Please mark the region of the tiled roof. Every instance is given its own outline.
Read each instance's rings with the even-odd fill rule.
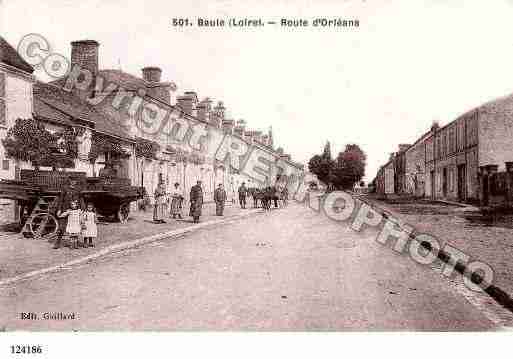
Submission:
[[[127,90],[137,90],[142,88],[145,89],[149,84],[143,79],[122,71],[113,69],[108,69],[106,70],[100,70],[99,75],[105,79],[106,84],[110,83],[114,83],[118,85]]]
[[[48,107],[49,106],[54,110],[58,110],[71,118],[88,121],[94,123],[94,128],[101,132],[120,137],[127,138],[131,138],[127,131],[115,120],[106,117],[89,104],[72,93],[52,84],[37,82],[34,86],[34,99],[47,105],[34,108],[36,116],[46,117],[52,114]],[[37,111],[41,111],[39,114]]]
[[[33,67],[27,63],[9,43],[5,39],[0,36],[0,61],[14,67],[29,73],[33,73],[34,71]]]
[[[71,116],[67,115],[61,111],[58,110],[52,106],[46,103],[38,97],[34,98],[33,108],[35,116],[39,118],[49,119],[54,121],[60,123],[68,125],[72,125],[73,123]]]

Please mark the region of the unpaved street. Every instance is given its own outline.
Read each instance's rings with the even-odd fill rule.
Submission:
[[[93,263],[34,278],[0,290],[0,326],[8,330],[251,330],[494,330],[495,324],[448,285],[447,281],[431,270],[420,266],[374,241],[372,232],[361,235],[304,207],[294,204],[285,209],[276,210],[213,228],[203,229],[183,237],[112,255]],[[44,312],[76,313],[76,320],[42,320]],[[37,313],[38,320],[20,320],[21,312]]]

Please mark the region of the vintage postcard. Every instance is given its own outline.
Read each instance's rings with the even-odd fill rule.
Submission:
[[[212,0],[174,1],[67,0],[5,1],[0,1],[0,330],[5,332],[248,331],[312,332],[383,331],[503,331],[513,327],[513,42],[513,3],[506,1],[265,0],[259,1]],[[10,354],[39,353],[37,345],[19,343],[8,350]]]

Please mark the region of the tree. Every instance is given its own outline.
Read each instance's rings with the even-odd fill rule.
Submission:
[[[319,180],[325,183],[329,183],[330,179],[330,174],[334,165],[334,162],[323,155],[314,155],[310,160],[308,164],[309,171],[316,175]]]
[[[327,184],[331,182],[331,178],[330,174],[332,173],[334,165],[334,161],[332,160],[331,153],[330,143],[331,142],[327,141],[322,154],[313,156],[310,160],[308,164],[309,171],[316,175],[319,180]]]
[[[330,143],[331,142],[327,141],[325,146],[324,149],[322,157],[326,160],[330,161],[332,160],[331,151]]]
[[[76,134],[74,128],[68,128],[60,132],[52,133],[45,128],[42,122],[30,118],[28,119],[17,119],[14,125],[8,130],[6,138],[2,142],[7,156],[18,161],[24,161],[31,162],[37,171],[40,166],[47,166],[55,168],[74,167],[74,160],[78,155],[78,144],[76,140]]]
[[[352,189],[356,183],[360,181],[365,174],[366,156],[359,146],[355,144],[348,144],[343,152],[340,152],[337,158],[332,174],[333,182],[336,187],[342,189]]]
[[[94,164],[98,157],[102,154],[106,154],[109,158],[105,158],[106,161],[113,159],[123,158],[127,158],[131,155],[123,147],[120,141],[111,137],[100,134],[95,132],[92,138],[92,142],[90,151],[88,155],[90,162]]]

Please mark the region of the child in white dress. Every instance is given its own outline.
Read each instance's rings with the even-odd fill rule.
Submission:
[[[83,224],[82,235],[84,239],[84,247],[94,247],[93,238],[96,238],[98,233],[97,228],[97,216],[94,207],[92,203],[88,203],[86,211],[82,213],[82,220]]]
[[[67,217],[66,233],[69,237],[71,242],[70,245],[70,249],[78,249],[78,240],[81,234],[82,227],[81,222],[82,210],[78,208],[78,203],[74,200],[71,204],[71,208],[59,214],[59,217]]]

